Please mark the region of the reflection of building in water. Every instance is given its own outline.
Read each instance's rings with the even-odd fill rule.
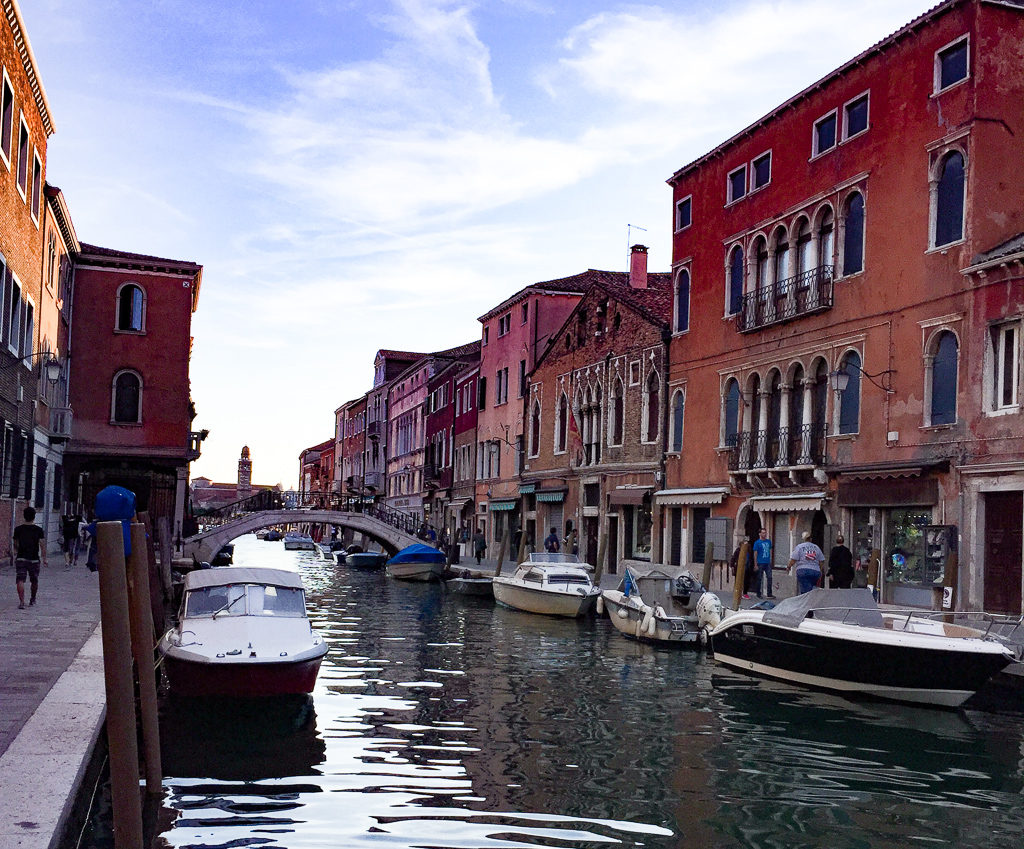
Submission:
[[[193,512],[198,513],[213,508],[224,506],[249,497],[261,491],[281,491],[281,485],[252,485],[252,463],[249,447],[244,445],[238,463],[238,475],[235,483],[217,483],[205,477],[194,478],[190,484],[190,494]]]

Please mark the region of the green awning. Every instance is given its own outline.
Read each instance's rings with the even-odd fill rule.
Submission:
[[[539,502],[560,502],[564,501],[565,495],[565,490],[558,490],[560,491],[537,492],[536,497]]]
[[[510,511],[516,509],[516,500],[492,501],[489,502],[488,510],[492,512],[497,511]]]
[[[520,484],[519,489],[519,495],[531,494],[535,492],[536,488],[536,484],[530,483],[532,484]]]

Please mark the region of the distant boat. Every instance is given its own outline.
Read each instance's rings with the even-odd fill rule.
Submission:
[[[179,624],[164,635],[158,646],[172,691],[191,696],[222,695],[247,697],[304,694],[312,691],[321,661],[329,646],[311,626],[306,613],[302,579],[297,572],[267,567],[235,567],[196,570],[187,574]]]
[[[497,575],[492,580],[493,592],[496,601],[508,607],[528,612],[556,616],[575,617],[587,614],[593,607],[600,594],[600,589],[594,585],[589,571],[576,555],[561,553],[535,552],[509,576]]]
[[[388,576],[401,580],[420,581],[442,580],[447,561],[446,557],[440,550],[425,544],[419,543],[404,548],[386,562]]]
[[[284,535],[284,546],[285,550],[316,550],[316,544],[310,535],[298,532],[290,531]]]
[[[282,540],[284,535],[277,529],[269,529],[263,538],[264,541],[278,541]]]
[[[492,577],[478,570],[473,570],[468,568],[454,567],[447,572],[444,583],[446,588],[456,593],[480,597],[493,598],[493,590]]]

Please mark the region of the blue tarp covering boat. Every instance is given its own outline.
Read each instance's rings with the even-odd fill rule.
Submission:
[[[388,565],[407,563],[446,563],[446,558],[443,552],[432,546],[424,544],[413,544],[401,550],[388,561]]]

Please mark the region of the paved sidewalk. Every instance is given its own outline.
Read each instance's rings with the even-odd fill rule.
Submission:
[[[37,604],[19,611],[14,568],[7,559],[0,563],[0,756],[4,753],[96,629],[100,621],[98,576],[81,565],[65,569],[62,553],[49,554],[49,565],[41,570]],[[26,605],[30,595],[30,583],[25,581]]]

